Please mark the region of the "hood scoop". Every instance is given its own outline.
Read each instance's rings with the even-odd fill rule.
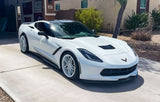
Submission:
[[[101,48],[106,50],[109,49],[107,50],[111,49],[115,49],[115,47],[111,45],[106,45],[102,46],[98,46]]]

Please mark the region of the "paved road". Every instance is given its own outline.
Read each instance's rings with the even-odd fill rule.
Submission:
[[[137,79],[131,81],[120,83],[86,83],[82,81],[72,81],[65,79],[60,71],[43,62],[43,61],[36,56],[32,54],[28,54],[26,55],[21,53],[19,47],[19,43],[18,45],[17,39],[12,39],[10,40],[0,40],[0,86],[17,102],[160,102],[160,63],[141,58],[140,57],[139,71],[139,75]]]

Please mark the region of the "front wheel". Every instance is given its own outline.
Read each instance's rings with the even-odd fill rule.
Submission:
[[[25,53],[29,52],[28,42],[26,36],[24,34],[20,36],[20,44],[21,52]]]
[[[76,58],[72,53],[68,52],[62,55],[61,63],[61,67],[64,74],[67,78],[72,79],[78,79],[79,77],[79,69],[78,62]]]

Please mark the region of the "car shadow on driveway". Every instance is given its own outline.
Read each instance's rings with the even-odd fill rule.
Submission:
[[[144,84],[144,80],[140,75],[135,79],[134,79],[122,82],[101,82],[95,83],[97,82],[93,83],[80,81],[72,81],[73,83],[83,89],[90,91],[104,93],[110,93],[125,92],[135,90],[142,86]]]
[[[42,67],[42,68],[48,70],[46,69],[51,69],[56,72],[62,76],[63,76],[64,80],[67,80],[80,88],[88,91],[103,93],[113,93],[124,92],[131,91],[135,90],[139,88],[144,84],[144,80],[142,76],[140,75],[139,75],[134,79],[126,81],[120,82],[93,82],[81,80],[71,80],[67,78],[63,75],[62,71],[52,66],[41,59],[41,57],[36,55],[37,54],[30,53],[29,54],[25,54],[28,56],[33,58],[37,60],[43,64],[47,66],[46,67]]]

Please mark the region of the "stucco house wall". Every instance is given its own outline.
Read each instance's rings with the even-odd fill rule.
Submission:
[[[88,4],[89,9],[91,7],[93,7],[103,12],[104,20],[103,25],[103,29],[106,30],[113,30],[116,24],[118,13],[120,8],[120,4],[114,0],[89,0],[89,6]],[[137,4],[137,0],[128,0],[128,2],[125,10],[123,15],[121,28],[124,28],[124,23],[125,19],[129,16],[127,15],[131,15],[133,11],[136,12]]]
[[[103,29],[108,30],[112,30],[114,25],[116,24],[116,22],[118,11],[120,7],[120,6],[119,4],[114,2],[114,0],[89,0],[88,4],[88,8],[94,7],[96,9],[102,12],[103,14],[104,20],[103,25]]]
[[[114,0],[88,0],[88,8],[94,7],[96,9],[102,12],[104,17],[103,28],[105,30],[112,30],[112,32],[116,24],[118,13],[120,8],[120,4]],[[55,1],[55,4],[59,3],[61,6],[60,5],[61,9],[61,10],[74,9],[80,9],[81,7],[81,0],[57,0],[59,1]],[[132,15],[132,12],[137,12],[137,0],[128,0],[128,2],[125,10],[123,16],[122,20],[121,29],[124,29],[125,28],[124,25],[125,20],[128,18],[128,15]],[[149,12],[150,12],[155,8],[159,9],[158,8],[158,6],[160,2],[160,0],[150,0],[149,5]],[[148,20],[151,21],[151,19]]]
[[[150,4],[149,11],[151,12],[154,8],[158,9],[158,5],[160,4],[160,0],[150,0]]]
[[[89,6],[88,4],[89,9],[91,7],[93,7],[103,12],[104,19],[103,26],[104,29],[111,29],[112,26],[113,28],[113,30],[116,24],[118,13],[118,12],[120,8],[120,6],[118,2],[115,2],[115,0],[89,0]],[[125,21],[128,17],[128,15],[132,15],[132,12],[136,12],[137,10],[137,0],[128,0],[128,2],[125,10],[123,16],[121,25],[121,29],[122,29],[126,28],[124,26]],[[153,12],[151,11],[156,8],[157,9],[159,9],[158,6],[160,4],[160,0],[150,0],[149,5],[149,12]],[[149,21],[151,24],[151,18],[149,14],[149,19],[150,17]]]
[[[113,30],[115,25],[116,25],[116,23],[118,12],[120,8],[120,4],[114,0],[88,0],[88,8],[94,7],[96,9],[102,12],[103,14],[104,20],[103,25],[103,29],[106,30]],[[57,0],[59,1],[55,1],[55,5],[58,4],[60,4],[60,8],[61,10],[76,9],[80,9],[81,7],[81,0]],[[128,18],[127,17],[127,16],[132,14],[132,10],[133,11],[137,12],[136,11],[137,0],[128,0],[128,2],[125,12],[124,10],[124,14],[122,22],[122,28],[124,23],[124,19]]]

